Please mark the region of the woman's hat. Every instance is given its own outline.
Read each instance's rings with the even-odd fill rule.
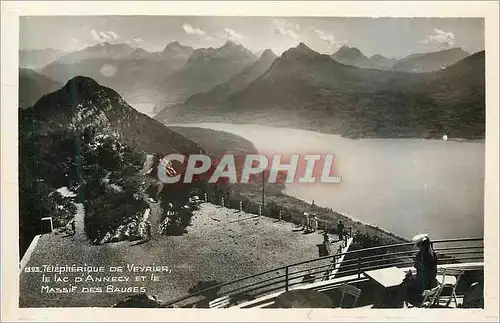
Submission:
[[[417,244],[421,242],[429,239],[428,234],[422,233],[424,234],[419,234],[415,236],[412,239],[412,243],[413,241],[416,245]]]

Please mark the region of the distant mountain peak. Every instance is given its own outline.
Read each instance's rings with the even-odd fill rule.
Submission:
[[[362,53],[359,49],[355,47],[351,47],[344,45],[339,48],[340,49],[329,57],[340,63],[357,67],[362,68],[374,68],[374,63]]]
[[[89,77],[83,76],[76,76],[71,79],[66,83],[62,89],[63,92],[69,93],[73,95],[77,95],[86,94],[91,95],[98,90],[101,89],[101,85],[100,85],[93,79]]]
[[[265,49],[260,56],[260,59],[264,60],[271,59],[276,59],[277,57],[271,49]]]
[[[293,47],[284,52],[285,53],[282,54],[286,56],[290,54],[309,55],[320,55],[319,53],[313,50],[304,43],[302,42],[301,42],[295,47]]]
[[[365,56],[359,49],[355,47],[351,47],[344,45],[339,48],[339,49],[334,55],[333,53],[334,57],[336,55],[350,55],[355,56],[353,55],[360,56]]]
[[[84,51],[88,49],[102,49],[106,50],[111,49],[127,49],[131,50],[135,49],[131,46],[127,44],[123,43],[111,43],[107,41],[99,43],[89,46],[81,50],[82,51]]]
[[[242,47],[242,45],[236,43],[231,40],[227,40],[222,47]]]
[[[167,52],[173,50],[190,50],[194,49],[190,46],[185,46],[179,43],[178,41],[173,41],[175,42],[171,42],[164,48],[163,52]]]
[[[299,59],[313,59],[321,56],[321,54],[313,50],[304,43],[302,42],[295,47],[290,48],[284,52],[283,52],[281,56],[280,61],[285,61],[289,59],[295,60]]]
[[[301,50],[314,51],[309,47],[304,43],[304,42],[300,42],[296,48]]]
[[[92,78],[84,76],[76,76],[71,79],[66,83],[65,87],[76,85],[93,86],[91,87],[98,86],[100,85]]]

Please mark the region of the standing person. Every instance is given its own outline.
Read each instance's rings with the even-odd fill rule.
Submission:
[[[438,258],[436,252],[433,250],[431,241],[427,234],[421,234],[416,236],[412,239],[419,249],[419,250],[414,259],[414,266],[416,270],[416,275],[414,276],[410,273],[402,284],[406,300],[412,304],[418,306],[423,300],[422,294],[424,290],[429,290],[438,286],[438,282],[436,279]]]
[[[73,237],[76,233],[76,227],[75,220],[72,220],[71,225],[72,233]]]
[[[302,224],[303,230],[306,230],[307,224],[307,219],[308,215],[307,212],[305,212],[303,213]]]
[[[323,233],[323,243],[326,244],[330,242],[329,239],[329,237],[326,231],[324,232]]]
[[[345,226],[344,225],[342,222],[342,220],[340,220],[337,226],[337,232],[339,239],[339,240],[343,240]]]

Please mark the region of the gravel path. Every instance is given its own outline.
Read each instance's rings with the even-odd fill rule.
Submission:
[[[84,207],[82,203],[75,203],[75,204],[77,210],[74,217],[75,225],[75,234],[72,239],[78,241],[82,242],[86,242],[87,241],[87,237],[85,233],[84,226],[84,217],[85,213],[84,211]]]

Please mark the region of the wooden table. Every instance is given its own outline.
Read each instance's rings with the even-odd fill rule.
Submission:
[[[275,302],[275,306],[279,308],[333,308],[333,302],[331,298],[327,295],[325,293],[313,290],[303,289],[298,289],[282,293],[276,298]]]
[[[384,307],[394,307],[398,308],[403,306],[403,301],[399,293],[401,291],[399,287],[405,278],[406,272],[396,267],[392,266],[387,268],[372,270],[364,272],[364,275],[370,279],[378,284],[381,288],[381,293],[380,302],[379,306]]]
[[[397,286],[401,284],[406,276],[406,272],[394,266],[388,268],[378,269],[364,272],[365,277],[366,276],[380,285],[385,288],[389,288]]]

